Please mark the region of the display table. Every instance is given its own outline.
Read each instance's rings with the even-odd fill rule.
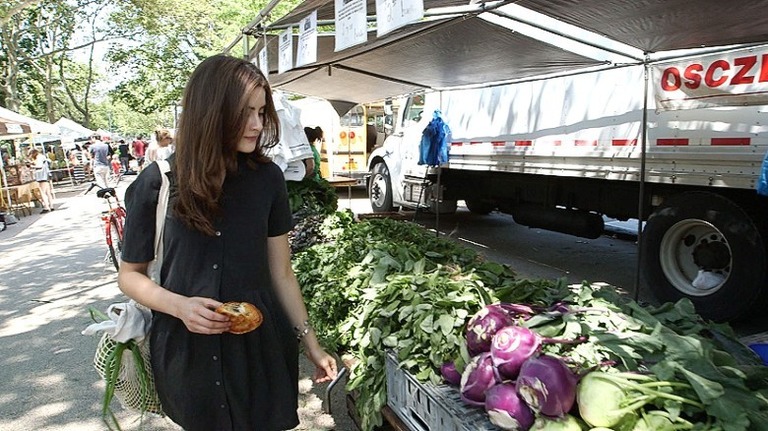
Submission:
[[[350,177],[336,176],[325,179],[334,187],[346,187],[349,204],[351,210],[351,203],[352,199],[351,194],[351,187],[358,185],[358,180]]]
[[[0,201],[3,207],[31,215],[30,204],[35,201],[40,201],[42,198],[42,194],[39,185],[35,180],[21,185],[5,187],[2,188],[2,197]],[[10,194],[10,206],[6,201],[8,198]]]

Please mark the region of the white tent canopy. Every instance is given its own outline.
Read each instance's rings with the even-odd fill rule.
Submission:
[[[27,124],[29,125],[31,133],[35,134],[52,135],[56,136],[60,135],[59,127],[53,124],[34,119],[4,108],[0,107],[0,117],[20,123]]]
[[[72,120],[65,117],[61,117],[61,118],[54,123],[54,124],[58,126],[61,130],[62,135],[75,139],[84,138],[88,138],[96,132],[91,130]]]

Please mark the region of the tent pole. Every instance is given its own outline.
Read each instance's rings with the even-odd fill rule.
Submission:
[[[441,179],[441,167],[439,163],[437,166],[437,194],[436,205],[435,227],[436,235],[439,239],[440,233],[439,227],[440,213],[440,203],[442,202]]]
[[[649,70],[649,65],[647,60],[644,65],[644,81],[643,110],[641,130],[641,153],[639,179],[638,206],[637,246],[638,250],[636,264],[634,300],[638,302],[641,286],[641,254],[643,237],[642,233],[645,196],[645,186],[644,188],[646,169],[647,135],[648,111]]]
[[[6,202],[6,206],[8,210],[8,214],[13,215],[13,211],[11,202],[11,198],[9,185],[7,179],[4,162],[0,155],[0,170],[2,178],[2,185],[6,192],[7,198]]]

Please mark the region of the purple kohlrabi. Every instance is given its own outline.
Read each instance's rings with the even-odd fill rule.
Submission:
[[[526,431],[533,425],[535,417],[533,412],[517,394],[514,383],[509,382],[497,384],[486,391],[485,409],[489,416],[490,421],[495,425],[506,431]]]
[[[555,357],[542,355],[530,359],[523,364],[516,382],[517,391],[520,395],[533,410],[541,414],[552,417],[559,417],[569,413],[575,401],[578,378],[563,361]]]
[[[517,378],[520,369],[524,362],[538,353],[542,340],[540,336],[532,330],[519,326],[508,326],[498,331],[493,337],[490,351],[493,361],[494,366],[496,366],[500,375],[505,378],[513,380]]]
[[[461,399],[467,404],[475,406],[483,406],[485,401],[485,391],[501,381],[496,370],[492,363],[491,354],[486,352],[474,357],[466,367],[462,375],[460,391]]]
[[[445,381],[451,384],[456,385],[460,385],[461,383],[462,376],[457,370],[453,362],[445,362],[441,367],[441,374]]]
[[[502,328],[514,323],[516,318],[521,318],[526,319],[533,314],[533,310],[528,306],[516,304],[497,303],[488,305],[479,310],[470,320],[467,325],[467,331],[466,335],[468,351],[473,356],[490,350],[491,341],[495,333]]]

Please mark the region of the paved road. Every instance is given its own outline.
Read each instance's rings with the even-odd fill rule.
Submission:
[[[0,430],[44,431],[93,431],[106,429],[100,418],[103,385],[91,365],[98,338],[81,335],[81,330],[91,323],[88,311],[90,306],[104,311],[110,303],[125,301],[117,286],[115,269],[104,259],[106,253],[99,216],[106,204],[93,193],[81,197],[81,188],[73,190],[58,189],[56,211],[24,217],[0,234],[0,383]],[[139,416],[123,410],[113,402],[116,413],[124,429],[173,430],[179,429],[167,420],[152,417],[141,427]],[[303,425],[314,419],[322,419],[320,403],[326,385],[317,385],[301,399],[307,418]],[[344,406],[343,390],[336,390],[332,404],[337,430],[350,431],[354,429]],[[301,374],[304,378],[310,376],[311,368],[302,357]],[[128,181],[117,191],[123,194]],[[308,424],[301,429],[312,429]]]

